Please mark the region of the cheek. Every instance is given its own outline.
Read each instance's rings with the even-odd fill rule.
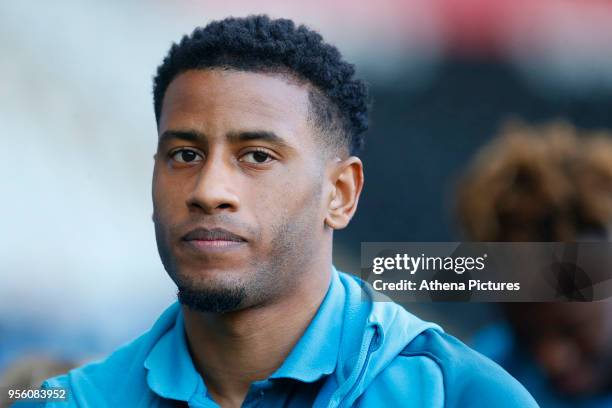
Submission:
[[[610,339],[610,337],[604,335],[600,332],[594,332],[587,338],[581,337],[581,343],[583,351],[587,358],[593,361],[598,361],[612,349]]]
[[[273,199],[279,209],[291,214],[301,213],[308,209],[312,204],[313,196],[317,193],[314,185],[317,181],[303,172],[296,172],[288,173],[288,176],[276,182],[276,192]]]
[[[154,174],[152,189],[152,194],[154,211],[156,218],[167,219],[176,213],[180,206],[185,206],[185,201],[184,192],[181,188],[182,184],[172,180],[162,172],[156,172]]]
[[[250,183],[249,192],[243,191],[243,205],[251,210],[258,223],[264,232],[269,232],[272,227],[298,220],[306,212],[310,212],[316,190],[313,186],[313,180],[297,172],[288,171],[284,174],[268,178],[257,183]]]
[[[278,179],[272,182],[252,184],[248,191],[243,189],[242,200],[242,207],[252,213],[257,222],[264,232],[270,229],[270,226],[276,225],[280,219],[284,219],[286,214],[290,212],[296,205],[295,200],[295,186],[282,180]]]

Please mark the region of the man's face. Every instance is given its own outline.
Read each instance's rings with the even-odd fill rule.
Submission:
[[[587,303],[560,303],[518,304],[509,306],[509,317],[520,337],[529,347],[538,363],[557,390],[569,396],[607,392],[612,388],[612,303],[608,301]]]
[[[163,264],[179,289],[179,300],[197,310],[223,312],[272,302],[295,285],[310,260],[326,245],[324,187],[325,161],[321,145],[309,120],[309,92],[307,87],[294,82],[281,75],[225,70],[191,70],[177,76],[170,84],[165,95],[159,123],[159,144],[155,159],[153,182],[154,219],[158,248]]]

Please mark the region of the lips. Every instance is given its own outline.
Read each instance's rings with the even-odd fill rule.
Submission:
[[[203,228],[196,228],[183,236],[183,240],[188,241],[224,241],[243,242],[247,242],[244,238],[227,230],[220,228],[209,229]]]

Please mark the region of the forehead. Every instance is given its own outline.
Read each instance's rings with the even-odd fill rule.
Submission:
[[[610,301],[602,301],[598,302],[579,302],[557,303],[527,304],[523,305],[519,304],[511,307],[511,312],[515,322],[537,329],[542,329],[561,326],[572,326],[576,327],[588,324],[602,324],[607,320],[612,320],[612,310]]]
[[[287,137],[298,135],[308,131],[309,91],[307,86],[292,80],[283,74],[263,73],[215,69],[189,70],[177,76],[170,84],[164,96],[159,126],[159,134],[168,129],[191,128],[211,132],[245,130],[253,129],[272,131]]]

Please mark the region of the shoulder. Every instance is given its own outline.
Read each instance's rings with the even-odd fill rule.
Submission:
[[[125,389],[134,390],[134,387],[142,389],[145,385],[146,375],[143,364],[146,353],[146,334],[115,351],[103,360],[93,362],[74,369],[63,375],[48,379],[43,383],[42,388],[54,388],[58,387],[67,388],[69,404],[57,405],[63,407],[88,406],[107,406],[114,401],[113,396],[126,395]],[[54,407],[50,403],[48,407]]]
[[[54,387],[61,387],[66,388],[69,394],[70,404],[58,405],[64,407],[81,406],[85,407],[117,405],[121,397],[121,404],[127,403],[126,398],[133,398],[142,399],[142,393],[148,390],[146,383],[146,369],[143,363],[161,335],[171,327],[176,317],[177,308],[174,304],[164,312],[154,325],[152,329],[135,339],[118,348],[106,358],[76,368],[63,375],[47,379],[41,386],[45,388]]]
[[[537,407],[537,404],[521,384],[497,364],[467,346],[456,338],[439,330],[429,329],[421,333],[404,348],[394,362],[397,367],[405,367],[405,372],[415,372],[409,368],[418,364],[413,361],[418,361],[421,373],[428,372],[432,375],[437,375],[442,383],[438,385],[444,393],[445,406],[461,406],[532,407]]]

